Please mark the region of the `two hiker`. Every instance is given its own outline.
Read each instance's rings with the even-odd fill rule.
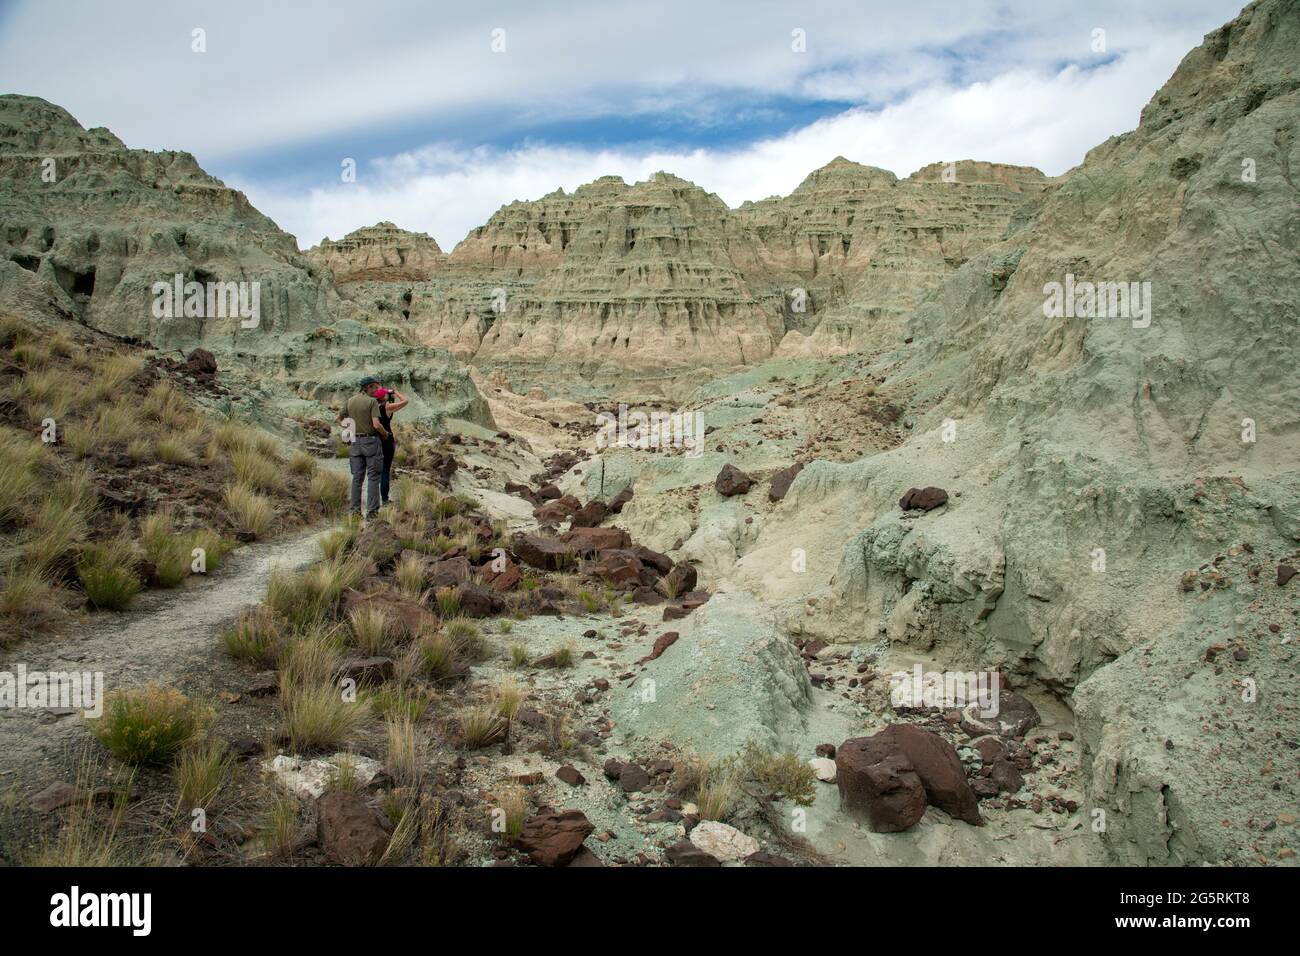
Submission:
[[[353,439],[349,454],[349,462],[352,479],[350,502],[351,513],[360,515],[362,508],[362,486],[364,478],[366,486],[367,517],[378,512],[381,501],[387,503],[395,445],[391,425],[391,415],[407,405],[407,399],[395,390],[383,388],[373,375],[361,378],[358,392],[347,399],[335,422],[343,426],[350,419],[353,425]]]

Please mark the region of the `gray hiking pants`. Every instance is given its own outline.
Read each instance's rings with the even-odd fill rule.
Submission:
[[[357,436],[350,447],[349,462],[352,479],[350,505],[351,511],[356,514],[360,514],[362,507],[362,484],[364,476],[366,486],[367,515],[373,515],[380,508],[380,478],[383,467],[383,453],[380,437],[376,436]]]

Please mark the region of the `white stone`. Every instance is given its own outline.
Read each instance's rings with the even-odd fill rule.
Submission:
[[[301,798],[312,799],[320,797],[329,787],[338,772],[341,763],[349,763],[358,785],[365,786],[381,771],[382,765],[376,760],[355,754],[337,753],[327,758],[305,759],[282,754],[262,763],[262,769],[273,776],[278,784]]]
[[[758,841],[729,825],[715,821],[702,821],[691,831],[690,840],[697,848],[722,862],[727,862],[743,860],[760,849]]]
[[[818,757],[808,760],[809,764],[813,768],[818,780],[828,783],[833,783],[836,779],[837,770],[835,761],[825,757]]]

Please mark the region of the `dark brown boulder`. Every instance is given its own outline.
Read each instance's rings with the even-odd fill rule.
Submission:
[[[517,557],[525,564],[539,569],[556,570],[571,559],[574,549],[560,539],[536,535],[522,535],[515,539],[513,550]]]
[[[618,528],[575,528],[560,535],[558,540],[579,554],[592,554],[600,551],[626,549],[631,548],[631,538],[627,532]]]
[[[1276,581],[1278,586],[1284,586],[1297,574],[1296,569],[1290,565],[1282,563],[1278,565],[1276,573]]]
[[[931,486],[924,488],[911,488],[901,497],[899,504],[903,511],[913,510],[929,511],[947,503],[948,497],[946,490]]]
[[[536,493],[536,497],[541,500],[553,500],[561,498],[562,494],[558,488],[553,484],[544,484]]]
[[[972,741],[971,745],[980,755],[983,763],[990,765],[995,761],[1008,755],[1005,743],[996,735],[985,735]]]
[[[1009,759],[999,758],[993,762],[990,778],[999,791],[1014,793],[1020,790],[1024,784],[1024,780],[1018,769]]]
[[[520,497],[528,501],[535,506],[539,504],[541,500],[537,494],[528,486],[520,483],[510,482],[506,482],[504,489],[506,493]]]
[[[504,610],[505,603],[495,591],[470,583],[462,583],[457,589],[458,606],[460,613],[468,617],[480,618],[490,616]]]
[[[593,528],[606,518],[608,511],[607,507],[602,501],[592,500],[573,513],[571,527],[576,528]]]
[[[544,810],[534,815],[525,822],[522,834],[517,842],[518,847],[528,855],[533,863],[544,866],[563,866],[569,864],[583,847],[583,841],[595,828],[580,810]]]
[[[393,589],[366,593],[350,590],[343,592],[342,609],[345,617],[373,608],[383,612],[390,632],[395,639],[409,639],[421,635],[436,623],[436,618],[426,607]]]
[[[754,479],[728,462],[721,470],[715,479],[715,487],[719,494],[728,497],[746,494],[754,484]]]
[[[186,368],[189,372],[197,377],[209,377],[215,375],[218,370],[217,362],[213,353],[205,349],[197,348],[189,353],[186,360]]]
[[[478,574],[480,582],[498,594],[506,593],[517,586],[522,580],[522,574],[518,566],[507,558],[500,571],[495,570],[496,560],[490,561],[479,569]]]
[[[335,790],[324,794],[316,802],[318,814],[318,839],[322,850],[331,862],[347,866],[373,865],[379,860],[388,846],[390,835],[386,818],[376,809],[371,807],[363,793],[353,791]]]
[[[619,492],[610,500],[608,509],[610,513],[615,514],[621,513],[625,504],[632,500],[633,496],[633,491],[631,486],[623,489]]]
[[[796,865],[789,859],[763,850],[759,850],[744,859],[744,865],[748,867],[792,867]]]
[[[581,506],[579,500],[569,494],[557,499],[548,501],[544,504],[534,509],[533,513],[536,520],[541,523],[557,524],[569,519],[578,511]]]
[[[689,840],[684,839],[666,848],[665,857],[673,866],[692,867],[720,867],[721,863],[718,859],[698,848]]]
[[[580,847],[574,857],[566,866],[570,868],[601,867],[605,866],[604,862],[593,852],[584,845]]]
[[[779,471],[771,477],[769,492],[769,500],[775,502],[783,500],[795,478],[804,468],[804,463],[799,462]]]
[[[437,561],[432,564],[426,577],[427,584],[432,588],[452,587],[470,580],[471,576],[471,568],[467,557],[463,555]]]
[[[653,568],[660,576],[668,574],[672,569],[675,563],[668,556],[641,545],[634,545],[631,550],[644,564]]]
[[[856,738],[844,742],[837,750],[836,764],[837,770],[836,781],[843,810],[866,819],[871,829],[876,832],[900,832],[913,826],[923,816],[927,800],[924,786],[905,756],[901,754],[883,755],[869,745],[870,738]]]
[[[358,685],[381,684],[393,677],[395,663],[390,657],[372,656],[370,657],[350,657],[341,659],[337,666],[338,677],[353,679]]]
[[[625,550],[600,551],[600,559],[587,569],[590,573],[611,585],[620,588],[635,587],[642,584],[642,572],[644,568],[641,562],[632,552]]]
[[[657,593],[653,587],[641,586],[633,590],[631,597],[632,601],[638,604],[649,605],[656,605],[663,602],[663,598]]]
[[[581,786],[586,783],[586,779],[575,767],[566,764],[558,768],[555,773],[556,778],[571,786]]]
[[[889,783],[899,795],[886,808],[892,811],[897,807],[910,808],[902,793],[910,785],[904,778],[908,770],[914,772],[924,788],[926,802],[943,810],[951,816],[976,825],[982,825],[974,793],[966,779],[963,767],[952,745],[935,733],[911,724],[893,724],[871,737],[848,740],[837,749],[837,778],[843,799],[847,789],[851,795],[850,808],[865,795],[869,817],[873,789]],[[884,765],[884,771],[873,776],[867,772],[878,765]],[[847,768],[850,778],[845,782],[844,773]],[[894,814],[900,821],[907,816]]]
[[[646,770],[636,763],[629,762],[621,765],[618,779],[621,789],[626,793],[638,792],[649,789],[651,785],[651,779]]]

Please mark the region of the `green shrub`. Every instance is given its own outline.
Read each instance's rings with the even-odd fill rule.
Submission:
[[[129,543],[120,538],[103,543],[93,543],[85,547],[77,564],[77,575],[82,587],[93,606],[99,609],[118,611],[126,608],[141,588],[141,582],[134,569],[134,558]]]
[[[94,721],[93,729],[96,736],[113,755],[126,762],[134,764],[164,764],[174,759],[179,752],[195,740],[209,717],[208,713],[194,704],[179,691],[151,683],[143,688],[112,692],[105,698],[103,715]]]

